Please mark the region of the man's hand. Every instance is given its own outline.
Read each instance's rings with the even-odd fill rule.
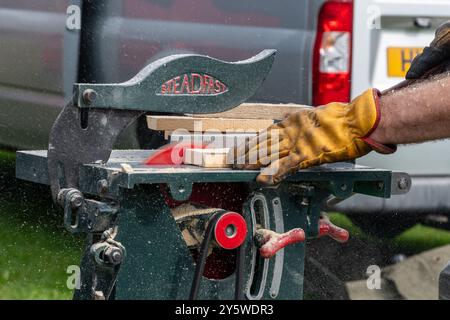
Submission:
[[[287,175],[302,169],[321,164],[355,159],[368,153],[373,149],[382,153],[392,153],[395,149],[378,143],[369,138],[370,135],[376,127],[380,119],[379,104],[379,92],[371,88],[348,104],[340,103],[331,103],[322,107],[308,109],[292,114],[281,122],[273,125],[254,138],[246,145],[239,146],[230,156],[234,159],[235,167],[239,169],[256,169],[267,166],[258,177],[257,181],[270,185],[277,184]]]
[[[439,27],[436,31],[435,39],[431,42],[430,46],[425,48],[423,52],[414,59],[408,72],[406,75],[406,79],[414,79],[427,78],[431,75],[442,73],[450,64],[450,20]]]

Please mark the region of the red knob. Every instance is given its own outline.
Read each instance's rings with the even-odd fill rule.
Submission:
[[[325,236],[325,235],[330,237],[335,240],[341,243],[344,243],[348,241],[349,237],[349,233],[348,231],[333,224],[327,219],[329,218],[322,218],[319,222],[319,237]]]
[[[235,212],[228,212],[221,216],[216,223],[214,233],[215,239],[219,246],[225,249],[231,250],[236,248],[240,246],[244,241],[247,235],[247,225],[245,219],[239,214]]]
[[[257,229],[255,236],[255,240],[257,243],[261,257],[266,258],[270,258],[274,256],[278,251],[287,246],[294,243],[303,242],[305,239],[305,232],[300,228],[295,228],[285,233],[281,234],[275,232],[271,230],[263,229]]]

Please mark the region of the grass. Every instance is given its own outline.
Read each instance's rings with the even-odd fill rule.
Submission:
[[[421,225],[417,225],[412,228],[406,231],[394,239],[392,245],[402,252],[408,254],[412,254],[420,252],[444,245],[450,244],[450,232],[445,231]]]
[[[83,242],[81,238],[71,235],[63,229],[61,213],[53,205],[48,187],[34,185],[14,179],[14,152],[0,152],[0,299],[70,299],[73,292],[66,287],[67,275],[66,270],[69,265],[78,265],[80,259]]]
[[[15,156],[14,152],[0,151],[0,299],[70,299],[73,292],[66,287],[67,275],[66,271],[68,266],[79,264],[83,243],[83,239],[70,234],[63,228],[61,212],[55,208],[52,202],[48,186],[40,186],[15,179]],[[418,225],[388,242],[390,246],[398,252],[412,254],[435,247],[450,243],[450,232],[443,231]],[[344,215],[336,213],[331,215],[331,220],[336,224],[348,229],[353,236],[379,241],[378,239],[372,239],[351,223],[350,219]]]

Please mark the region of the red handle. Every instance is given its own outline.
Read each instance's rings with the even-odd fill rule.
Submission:
[[[270,230],[264,229],[258,229],[255,235],[255,239],[257,243],[261,257],[266,258],[270,258],[274,256],[277,252],[288,245],[304,241],[306,237],[305,236],[305,232],[300,228],[296,228],[282,234],[280,234]]]
[[[319,222],[319,237],[325,236],[325,235],[330,237],[335,240],[341,243],[344,243],[348,241],[349,237],[349,233],[348,231],[333,224],[327,219],[321,219]]]

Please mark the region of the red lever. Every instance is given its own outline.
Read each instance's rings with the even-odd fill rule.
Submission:
[[[305,232],[300,228],[295,228],[285,233],[281,234],[275,232],[271,230],[263,229],[258,229],[255,234],[255,240],[258,246],[261,257],[266,258],[270,258],[274,256],[277,252],[288,245],[304,241],[306,237],[305,236]]]
[[[335,240],[341,243],[344,243],[348,241],[349,237],[349,232],[346,230],[333,224],[329,221],[329,219],[324,217],[320,219],[319,224],[319,237],[325,236],[325,235],[330,237]]]
[[[188,148],[193,149],[204,149],[206,146],[202,144],[198,144],[185,142],[186,143],[180,142],[169,144],[162,147],[152,154],[149,158],[144,161],[144,164],[149,165],[179,165],[183,163],[185,150]]]

